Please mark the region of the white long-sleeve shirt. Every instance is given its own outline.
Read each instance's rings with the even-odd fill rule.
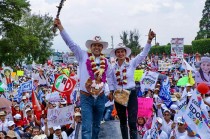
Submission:
[[[159,134],[159,139],[168,139],[168,136],[165,131],[162,130],[161,134]],[[151,134],[150,136],[151,129],[150,129],[146,131],[143,137],[143,139],[151,139]]]
[[[80,90],[85,91],[83,92],[88,92],[85,86],[85,84],[89,77],[90,77],[87,69],[86,62],[89,57],[88,56],[87,52],[83,50],[75,43],[74,43],[65,30],[62,30],[60,33],[63,39],[67,45],[74,54],[79,64],[79,70],[80,86]],[[111,76],[111,65],[110,67],[108,62],[107,60],[108,67],[106,72],[107,80],[108,82],[112,82],[113,81],[109,80],[109,76]],[[103,89],[104,91],[104,88]]]
[[[117,69],[119,68],[120,72],[121,72],[121,76],[122,76],[122,72],[125,67],[126,69],[127,84],[125,85],[123,85],[123,89],[129,89],[135,87],[134,74],[134,72],[136,68],[145,58],[148,54],[149,51],[151,47],[151,44],[146,44],[146,45],[141,53],[137,55],[134,59],[130,60],[130,62],[129,63],[125,63],[125,62],[119,67],[118,63],[116,62],[112,69],[112,73],[113,77],[112,75],[113,82],[112,83],[114,84],[109,84],[110,90],[113,90],[122,89],[122,86],[119,86],[117,80],[117,78],[115,74]],[[122,80],[122,77],[121,78]]]
[[[6,131],[6,133],[9,129],[8,128],[8,121],[6,119],[5,122],[0,121],[0,131]]]

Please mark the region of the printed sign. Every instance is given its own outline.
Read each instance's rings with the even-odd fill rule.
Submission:
[[[61,96],[60,98],[59,92],[52,92],[54,93],[50,93],[46,95],[46,100],[50,102],[60,102],[61,100]]]
[[[208,57],[202,57],[201,59],[199,71],[198,70],[195,74],[195,81],[197,84],[202,83],[206,83],[209,87],[210,89],[210,77],[209,72],[210,74],[210,68],[208,68],[210,64],[210,58]],[[209,94],[210,92],[210,91],[208,92]]]
[[[22,92],[26,92],[34,90],[33,89],[33,85],[32,80],[28,80],[30,81],[25,82],[20,85],[20,89]]]
[[[151,98],[138,98],[138,117],[147,117],[148,118],[152,116],[153,99]]]
[[[196,133],[197,137],[201,137],[202,139],[209,138],[210,134],[210,126],[208,122],[208,113],[205,105],[201,96],[199,92],[195,91],[192,96],[188,104],[185,112],[183,116],[183,117],[187,124],[190,129]]]
[[[158,62],[158,71],[168,71],[168,69],[170,69],[172,65],[171,64],[170,62],[167,62],[160,60]]]
[[[184,44],[183,46],[184,42],[184,38],[172,38],[171,43],[171,59],[178,59],[176,58],[182,59],[183,58],[184,48]]]
[[[66,107],[60,108],[48,109],[47,116],[48,122],[48,126],[51,127],[60,125],[60,126],[68,124],[73,123],[74,107],[75,106],[71,105]]]
[[[18,70],[17,72],[17,76],[24,76],[24,71]]]
[[[141,91],[143,92],[146,90],[144,89],[149,89],[153,90],[155,87],[159,74],[159,73],[148,71],[144,73],[142,78],[140,82],[141,84]]]
[[[66,76],[66,74],[60,74],[62,75],[58,75],[55,80],[54,87],[54,89],[58,91],[59,92],[72,92],[76,84],[76,81],[73,79]]]

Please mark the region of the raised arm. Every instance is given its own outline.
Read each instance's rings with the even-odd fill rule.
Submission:
[[[136,68],[145,58],[148,54],[151,47],[151,45],[152,39],[157,35],[150,29],[148,34],[148,38],[147,43],[142,52],[135,57],[132,61],[132,66],[134,66]]]
[[[54,21],[54,23],[60,31],[60,33],[63,39],[72,52],[74,53],[77,60],[80,61],[82,60],[83,52],[81,48],[75,43],[73,41],[64,29],[61,23],[60,19],[56,18]]]

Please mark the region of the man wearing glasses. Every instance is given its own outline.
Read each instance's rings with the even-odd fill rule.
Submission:
[[[158,116],[163,119],[162,129],[161,127],[161,129],[167,133],[168,137],[170,136],[172,127],[173,125],[173,121],[171,119],[171,113],[169,109],[165,109],[163,112],[163,114],[161,110],[162,109],[158,109]]]
[[[172,130],[171,134],[169,139],[185,139],[187,136],[186,126],[184,120],[183,121],[182,117],[177,117],[177,125],[178,127],[177,128]]]

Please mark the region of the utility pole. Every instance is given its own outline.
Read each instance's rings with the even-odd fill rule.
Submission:
[[[111,36],[111,43],[112,49],[114,49],[113,38],[113,36]]]

